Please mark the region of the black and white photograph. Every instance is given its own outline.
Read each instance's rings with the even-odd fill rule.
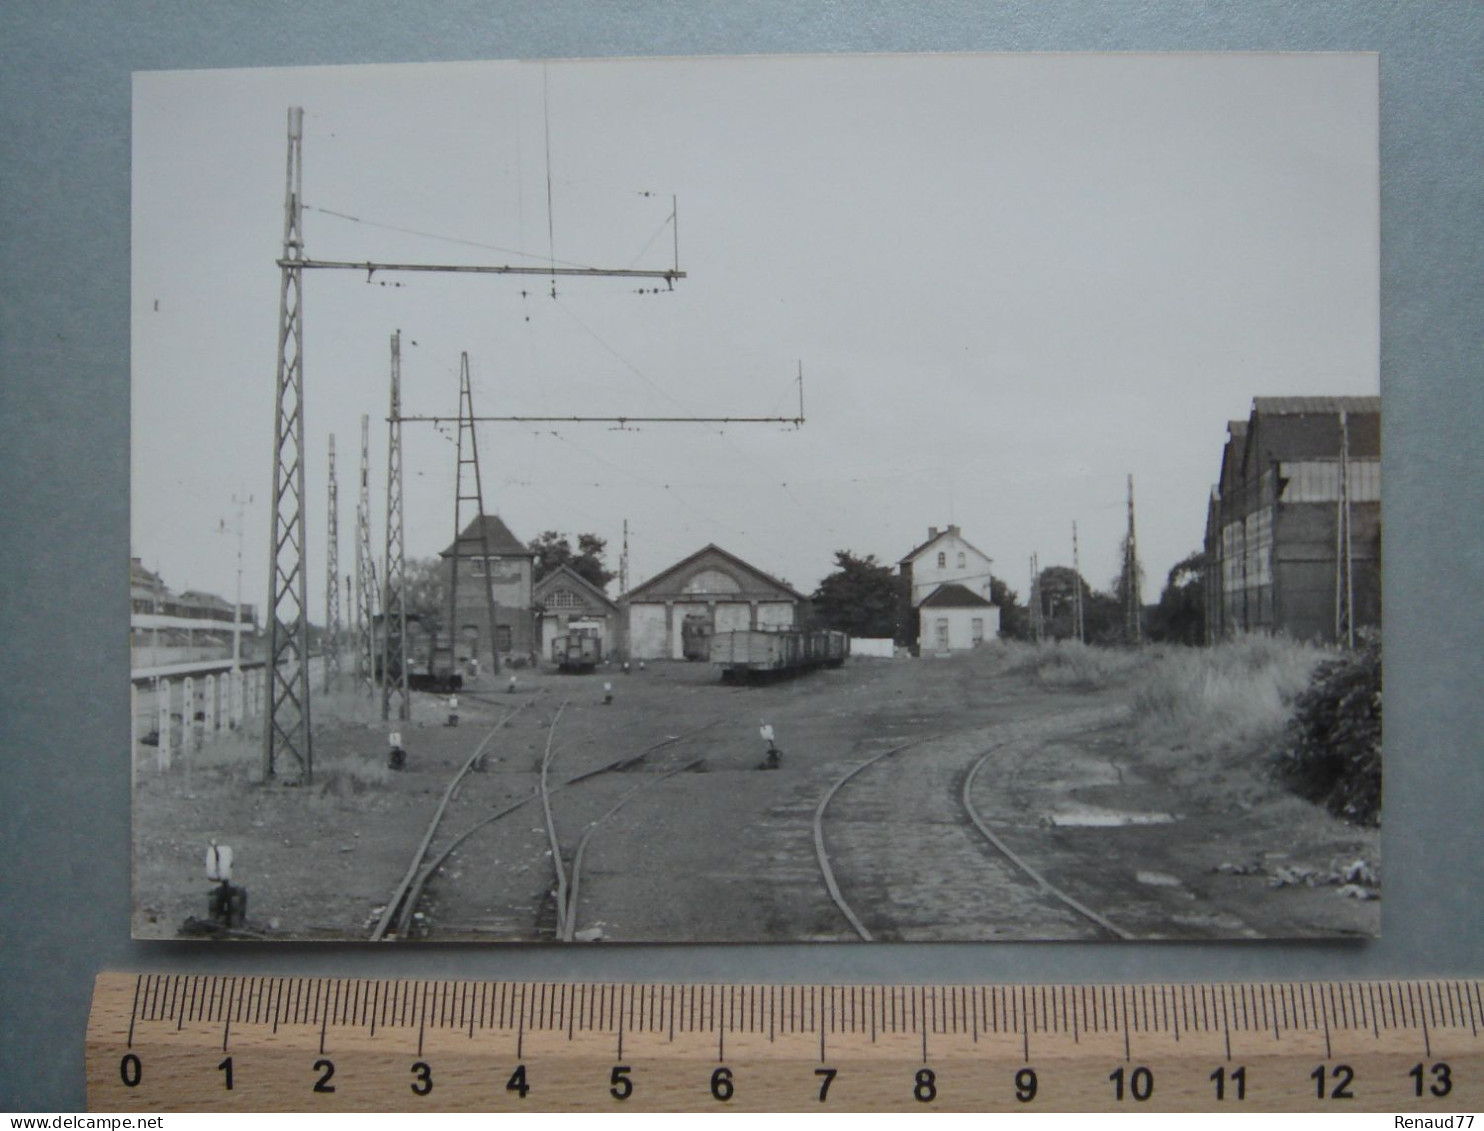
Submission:
[[[1369,938],[1382,918],[1379,58],[1371,53],[762,56],[159,71],[134,74],[131,207],[131,728],[134,938],[151,939],[629,943],[1080,941]]]

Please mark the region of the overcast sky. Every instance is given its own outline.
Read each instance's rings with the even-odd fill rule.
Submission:
[[[672,293],[639,295],[637,280],[556,278],[539,277],[306,272],[304,304],[309,610],[323,619],[328,437],[335,435],[340,491],[339,573],[353,574],[361,414],[370,415],[373,546],[383,552],[390,335],[401,328],[405,413],[457,415],[459,353],[470,353],[476,411],[491,415],[794,415],[802,362],[807,422],[801,430],[773,425],[483,425],[478,432],[486,503],[525,541],[548,529],[606,537],[614,570],[626,518],[634,584],[712,541],[809,593],[844,548],[894,563],[936,527],[955,522],[1024,598],[1031,552],[1045,565],[1070,563],[1074,519],[1087,581],[1105,589],[1117,571],[1128,473],[1134,474],[1145,601],[1156,600],[1167,569],[1199,545],[1228,419],[1245,418],[1254,395],[1378,393],[1378,63],[1372,55],[746,57],[140,73],[134,87],[132,551],[172,586],[232,594],[236,567],[233,496],[246,497],[244,600],[266,605],[286,109],[302,105],[306,254],[321,259],[667,268],[676,252],[670,200],[678,197],[680,281]],[[454,430],[405,425],[406,554],[429,557],[453,541]]]

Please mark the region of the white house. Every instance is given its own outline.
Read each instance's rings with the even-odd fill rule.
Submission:
[[[964,538],[958,526],[950,525],[944,529],[929,527],[928,539],[899,560],[899,571],[905,582],[912,609],[902,623],[924,651],[943,652],[970,649],[985,639],[993,639],[999,632],[999,608],[992,603],[991,559]]]
[[[972,649],[998,633],[1000,609],[986,598],[957,583],[947,583],[937,587],[918,607],[919,642],[922,653],[942,654]]]

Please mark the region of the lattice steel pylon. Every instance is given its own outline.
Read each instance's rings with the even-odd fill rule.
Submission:
[[[302,344],[302,262],[304,255],[302,220],[302,108],[289,108],[284,219],[275,411],[275,442],[270,551],[270,584],[268,671],[268,694],[264,696],[265,712],[263,768],[265,779],[277,777],[285,755],[294,767],[294,781],[308,783],[312,778],[312,747],[308,661],[307,574],[305,566],[306,535]]]
[[[457,458],[454,522],[454,540],[450,571],[448,628],[452,658],[456,659],[456,636],[458,625],[459,566],[465,547],[477,547],[481,568],[474,571],[475,576],[483,578],[488,620],[492,671],[499,672],[498,605],[494,593],[490,550],[485,518],[472,396],[468,352],[461,354],[460,389],[460,413],[456,446]],[[465,501],[475,504],[474,534],[466,538],[463,527],[462,510]],[[473,476],[472,494],[468,493],[465,480],[467,468]]]
[[[322,648],[323,658],[323,690],[327,693],[338,686],[341,671],[340,654],[341,625],[338,556],[338,488],[335,459],[335,436],[330,434],[328,449],[327,535],[326,616]]]
[[[1339,474],[1336,525],[1336,567],[1335,636],[1336,644],[1348,648],[1354,648],[1354,611],[1351,503],[1349,481],[1348,413],[1342,409],[1339,414],[1340,435]]]
[[[1121,578],[1123,594],[1125,622],[1125,643],[1140,644],[1142,636],[1141,570],[1137,553],[1133,477],[1128,474],[1128,500],[1127,504],[1128,526],[1124,544],[1124,556]]]
[[[391,719],[393,699],[397,700],[397,719],[406,720],[410,718],[410,699],[406,644],[405,574],[403,507],[400,330],[391,336],[391,383],[390,388],[385,557],[382,610],[381,712],[383,720]]]
[[[359,491],[357,509],[357,543],[356,556],[357,574],[355,620],[356,632],[355,678],[357,691],[372,696],[375,690],[375,658],[373,649],[376,584],[370,534],[369,457],[369,417],[363,414],[361,418],[361,449]]]

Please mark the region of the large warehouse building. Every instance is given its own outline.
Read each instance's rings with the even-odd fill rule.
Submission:
[[[808,599],[791,587],[712,543],[665,570],[622,597],[620,603],[627,611],[627,653],[634,659],[707,659],[710,637],[717,632],[761,628],[791,628],[801,622],[801,609]]]
[[[1295,639],[1345,643],[1352,629],[1381,623],[1380,397],[1255,397],[1249,420],[1230,422],[1218,481],[1209,501],[1205,541],[1207,635],[1212,642],[1242,632],[1281,632]]]

